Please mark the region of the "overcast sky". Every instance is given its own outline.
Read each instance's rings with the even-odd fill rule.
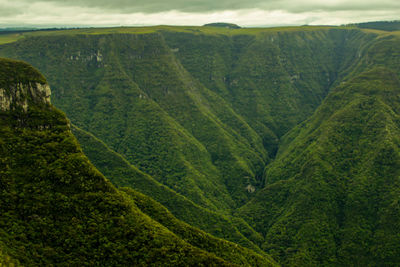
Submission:
[[[226,22],[235,23],[241,26],[267,26],[290,25],[336,25],[359,22],[383,20],[400,20],[400,0],[39,0],[0,0],[0,27],[23,26],[37,26],[41,27],[58,26],[114,26],[167,25],[201,25],[212,22]]]

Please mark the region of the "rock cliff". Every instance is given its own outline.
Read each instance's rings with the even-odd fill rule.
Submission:
[[[38,71],[29,65],[23,62],[6,59],[0,59],[0,75],[1,79],[0,86],[0,111],[6,111],[20,109],[27,111],[30,104],[43,105],[50,104],[50,97],[51,93],[50,88],[45,79]]]

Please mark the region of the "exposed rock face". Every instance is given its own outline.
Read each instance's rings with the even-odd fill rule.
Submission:
[[[50,103],[50,97],[51,93],[50,88],[43,76],[32,67],[25,63],[6,59],[0,59],[0,75],[2,79],[0,86],[0,111],[7,111],[21,108],[26,112],[30,104],[45,105]]]
[[[51,93],[50,88],[48,84],[35,83],[29,84],[18,83],[13,87],[6,89],[0,88],[0,109],[3,111],[8,111],[15,108],[20,107],[26,112],[28,108],[28,102],[31,101],[37,104],[50,104],[50,97]]]
[[[0,108],[2,111],[6,111],[10,109],[11,101],[12,101],[12,97],[8,97],[5,89],[1,89],[0,87]]]

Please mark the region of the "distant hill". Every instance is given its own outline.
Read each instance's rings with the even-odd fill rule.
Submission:
[[[23,27],[11,27],[9,28],[0,28],[0,32],[19,32],[24,31],[22,32],[28,31],[32,31],[37,30],[37,28]]]
[[[382,21],[368,22],[364,23],[352,24],[360,28],[370,29],[374,29],[388,31],[396,31],[400,30],[400,20],[395,20],[397,21]]]
[[[217,23],[211,23],[203,25],[203,26],[218,27],[234,29],[240,29],[241,27],[235,24],[229,23],[225,23],[219,22]]]

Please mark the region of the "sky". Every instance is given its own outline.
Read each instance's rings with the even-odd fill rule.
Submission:
[[[39,27],[124,26],[173,25],[201,25],[213,22],[223,22],[234,23],[244,27],[262,27],[298,25],[338,25],[361,22],[385,20],[400,20],[400,0],[0,0],[0,27],[23,27],[30,26]]]

